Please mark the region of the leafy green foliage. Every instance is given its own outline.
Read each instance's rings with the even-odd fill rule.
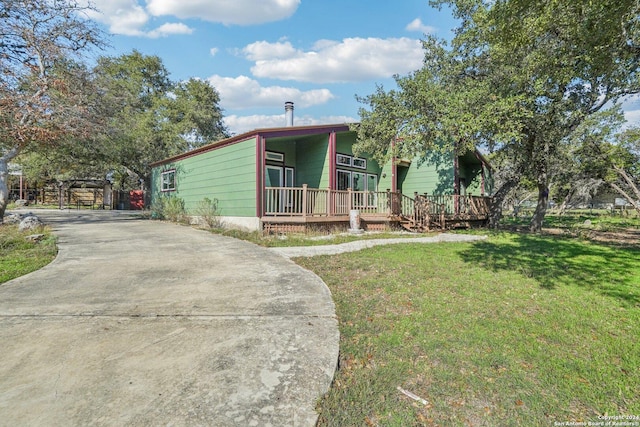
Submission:
[[[484,1],[480,0],[442,0],[431,4],[451,6],[460,23],[450,44],[429,37],[424,43],[425,57],[423,68],[407,76],[396,78],[398,90],[385,91],[381,88],[368,97],[359,99],[370,107],[360,110],[361,124],[358,129],[359,150],[375,154],[379,158],[390,155],[389,146],[395,141],[395,152],[412,154],[441,147],[463,151],[483,143],[491,150],[501,150],[512,165],[503,181],[508,186],[524,176],[536,184],[538,203],[531,227],[539,232],[546,210],[550,179],[566,154],[562,144],[586,118],[629,95],[640,92],[638,69],[640,62],[640,26],[636,25],[640,7],[635,0],[580,0],[569,2],[533,0]]]
[[[131,53],[115,57],[103,57],[99,59],[96,73],[104,94],[109,116],[108,130],[100,136],[102,147],[114,170],[122,176],[134,176],[149,186],[151,163],[227,136],[227,131],[222,122],[222,112],[219,106],[219,95],[208,83],[195,79],[177,83],[171,81],[168,72],[159,57],[144,55],[135,50]]]

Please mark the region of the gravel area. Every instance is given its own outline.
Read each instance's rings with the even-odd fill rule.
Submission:
[[[472,235],[443,233],[436,236],[417,238],[401,238],[381,239],[363,240],[340,244],[316,246],[286,247],[279,247],[268,249],[288,258],[297,257],[310,257],[320,255],[330,255],[356,251],[375,246],[380,245],[407,243],[431,243],[454,242],[472,242],[486,239],[487,235]]]

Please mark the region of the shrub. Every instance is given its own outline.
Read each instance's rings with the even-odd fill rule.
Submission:
[[[165,200],[164,207],[164,217],[168,220],[174,222],[181,222],[185,220],[186,213],[185,208],[184,200],[180,198],[176,197],[169,197]]]
[[[174,222],[181,222],[185,220],[186,214],[184,200],[177,197],[167,197],[165,198],[159,198],[154,201],[151,206],[151,217],[154,219],[165,219]]]
[[[150,207],[150,211],[151,219],[159,219],[157,220],[165,219],[164,212],[164,198],[154,198],[154,199]]]
[[[198,203],[195,210],[195,214],[200,217],[203,223],[210,228],[221,228],[221,222],[218,207],[218,199],[210,199],[206,197]]]

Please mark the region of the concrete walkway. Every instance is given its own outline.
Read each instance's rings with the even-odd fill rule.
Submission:
[[[337,363],[339,333],[330,291],[318,277],[271,250],[187,227],[138,219],[121,212],[77,211],[38,211],[39,216],[54,226],[61,250],[55,261],[43,269],[0,286],[0,426],[155,426],[159,425],[246,426],[313,426],[316,420],[315,401],[329,388]]]
[[[315,246],[285,247],[278,247],[270,248],[271,251],[288,258],[299,257],[309,257],[321,255],[330,255],[356,251],[380,245],[399,244],[432,243],[455,242],[470,242],[487,239],[487,235],[473,235],[442,233],[434,236],[405,238],[378,239],[360,240],[339,244]]]

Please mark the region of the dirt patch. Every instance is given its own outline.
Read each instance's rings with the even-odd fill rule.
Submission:
[[[623,245],[630,245],[628,246],[640,245],[640,230],[634,229],[625,229],[627,230],[609,231],[603,231],[587,230],[587,237],[591,240],[600,242],[613,243]]]
[[[544,228],[542,234],[556,236],[571,236],[575,237],[580,236],[596,242],[598,242],[628,246],[640,246],[640,229],[623,229],[612,231],[604,231],[588,229],[575,229],[571,230],[562,228]]]
[[[640,247],[640,229],[634,228],[620,229],[613,231],[605,231],[586,228],[543,228],[542,235],[554,236],[581,237],[596,242],[626,246],[636,246]],[[527,227],[517,226],[515,227],[504,227],[503,229],[513,232],[522,233],[530,233]]]

